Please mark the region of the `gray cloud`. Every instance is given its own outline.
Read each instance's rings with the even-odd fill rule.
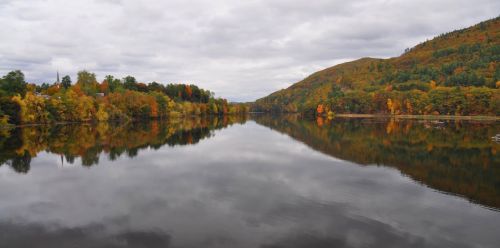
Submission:
[[[18,1],[1,0],[0,5],[0,24],[3,34],[0,43],[0,74],[15,69],[24,70],[29,82],[54,82],[55,71],[75,77],[77,71],[83,69],[92,70],[101,79],[107,74],[123,77],[130,74],[144,82],[157,81],[164,83],[175,82],[195,83],[231,100],[240,101],[253,100],[290,85],[317,70],[345,61],[362,57],[390,57],[399,55],[404,49],[444,32],[465,27],[498,15],[500,2],[492,0],[470,1],[466,0],[416,1],[367,0],[349,1],[328,0],[306,1],[273,0],[233,1],[224,0],[206,1],[157,1],[153,0],[141,1],[121,0],[91,1],[36,0]]]

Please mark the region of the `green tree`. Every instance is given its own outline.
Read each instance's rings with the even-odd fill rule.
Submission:
[[[106,75],[105,78],[104,82],[105,80],[108,84],[109,90],[111,92],[121,92],[123,89],[124,88],[122,82],[118,79],[111,75]]]
[[[130,90],[138,90],[137,83],[137,79],[136,81],[135,77],[129,75],[124,78],[123,79],[124,88]]]
[[[85,70],[77,72],[77,83],[85,93],[85,94],[89,95],[93,95],[97,92],[97,88],[98,84],[96,79],[96,75]]]
[[[27,84],[25,81],[24,75],[20,70],[16,70],[10,72],[6,75],[0,80],[0,89],[4,91],[7,95],[12,96],[18,94],[24,97],[26,93],[27,89]]]
[[[72,82],[70,77],[71,76],[67,75],[63,77],[62,80],[61,84],[63,88],[64,87],[66,89],[70,87]]]

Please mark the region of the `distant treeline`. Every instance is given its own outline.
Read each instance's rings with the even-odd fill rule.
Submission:
[[[215,115],[238,114],[249,112],[244,104],[230,104],[226,99],[214,97],[214,93],[192,84],[171,84],[165,85],[155,82],[147,84],[138,82],[134,77],[128,76],[120,80],[110,75],[106,76],[100,84],[97,80],[95,74],[87,71],[78,71],[77,80],[73,85],[70,76],[64,76],[61,81],[50,84],[45,83],[41,85],[30,84],[25,81],[24,75],[20,70],[10,72],[0,79],[0,124],[16,124],[66,122],[75,122],[163,118],[194,115]]]

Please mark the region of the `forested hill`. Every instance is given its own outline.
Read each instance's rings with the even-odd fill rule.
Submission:
[[[482,115],[500,115],[500,16],[468,28],[444,34],[406,50],[401,56],[388,59],[365,58],[331,67],[313,74],[288,88],[275,92],[268,96],[257,100],[252,107],[253,111],[278,112],[306,112],[324,114],[331,112],[337,113],[400,114]]]

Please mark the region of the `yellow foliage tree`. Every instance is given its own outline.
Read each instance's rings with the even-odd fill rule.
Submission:
[[[43,97],[37,96],[31,92],[28,92],[25,97],[23,101],[24,101],[25,107],[24,116],[22,117],[24,122],[27,123],[46,123],[49,121],[48,114],[46,111],[45,100]]]
[[[408,100],[404,101],[406,102],[406,109],[408,114],[412,114],[413,112],[413,107],[410,100]]]
[[[109,118],[109,116],[107,112],[106,113],[106,108],[104,104],[102,103],[98,105],[98,111],[96,113],[96,119],[99,121],[107,121]]]
[[[387,101],[387,107],[391,114],[394,115],[395,112],[394,103],[392,100],[393,99],[388,98]]]
[[[24,117],[25,119],[26,115],[26,105],[21,97],[22,96],[16,95],[11,98],[12,102],[13,102],[17,103],[20,107],[20,109],[21,123],[25,123]]]
[[[430,83],[430,87],[431,89],[435,89],[437,86],[435,81],[433,80],[431,80]]]

